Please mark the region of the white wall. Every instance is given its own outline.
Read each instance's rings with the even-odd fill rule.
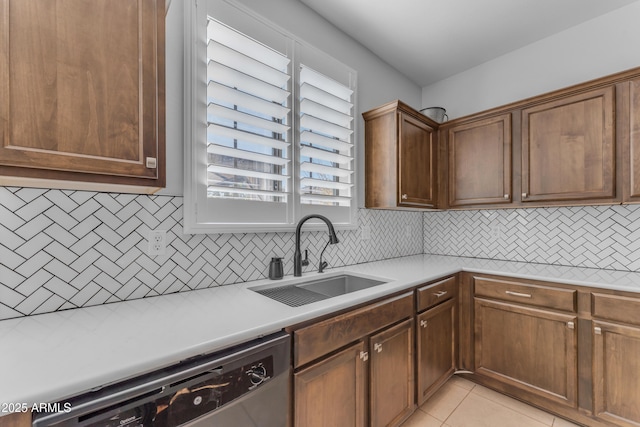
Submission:
[[[246,6],[280,27],[339,60],[358,72],[358,93],[356,117],[357,152],[359,153],[358,166],[358,197],[360,207],[364,202],[364,124],[361,113],[387,102],[400,99],[417,109],[420,109],[421,89],[371,52],[303,4],[296,0],[239,0]],[[170,195],[183,195],[183,109],[182,64],[184,28],[182,2],[172,1],[166,20],[167,126],[167,188],[157,194]]]
[[[156,194],[169,195],[183,195],[183,135],[184,131],[183,124],[183,80],[184,70],[183,51],[184,15],[182,0],[179,1],[172,1],[166,16],[166,37],[165,50],[166,60],[166,144],[167,164],[166,169],[167,177],[166,188]]]
[[[611,74],[640,66],[640,1],[634,3],[534,43],[422,89],[422,107],[441,106],[447,109],[450,119],[463,116]]]

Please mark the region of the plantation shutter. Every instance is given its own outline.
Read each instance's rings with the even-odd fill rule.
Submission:
[[[352,202],[353,172],[353,105],[352,100],[353,90],[346,86],[306,66],[301,63],[299,81],[300,115],[300,201],[302,205],[332,206],[350,207]]]
[[[207,25],[207,173],[207,194],[208,198],[253,201],[272,203],[287,203],[291,195],[291,145],[287,139],[289,134],[289,85],[290,75],[288,71],[290,61],[287,56],[215,20],[210,18]]]

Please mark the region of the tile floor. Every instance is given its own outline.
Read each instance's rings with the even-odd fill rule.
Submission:
[[[434,395],[426,402],[404,423],[401,427],[577,427],[577,425],[479,385],[458,377],[453,377]]]

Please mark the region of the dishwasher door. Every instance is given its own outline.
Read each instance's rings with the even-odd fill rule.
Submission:
[[[67,413],[37,414],[34,418],[33,427],[162,427],[286,427],[289,409],[290,361],[290,336],[282,332],[252,341],[215,354],[199,357],[162,370],[78,396],[63,403],[71,403],[71,410]]]
[[[288,380],[286,376],[280,375],[256,390],[237,399],[216,411],[203,415],[199,418],[185,423],[176,425],[187,427],[236,427],[283,427],[287,425],[288,399],[282,397],[280,390],[288,390]]]

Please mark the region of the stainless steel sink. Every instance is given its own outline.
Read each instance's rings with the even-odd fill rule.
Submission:
[[[341,275],[319,278],[314,278],[310,280],[284,286],[263,288],[265,287],[250,289],[256,292],[275,300],[293,307],[299,306],[369,288],[383,284],[388,282],[382,280],[348,274],[341,274]]]
[[[338,296],[365,289],[382,284],[387,282],[347,274],[328,278],[318,279],[298,285],[297,287],[312,291],[330,297]]]

